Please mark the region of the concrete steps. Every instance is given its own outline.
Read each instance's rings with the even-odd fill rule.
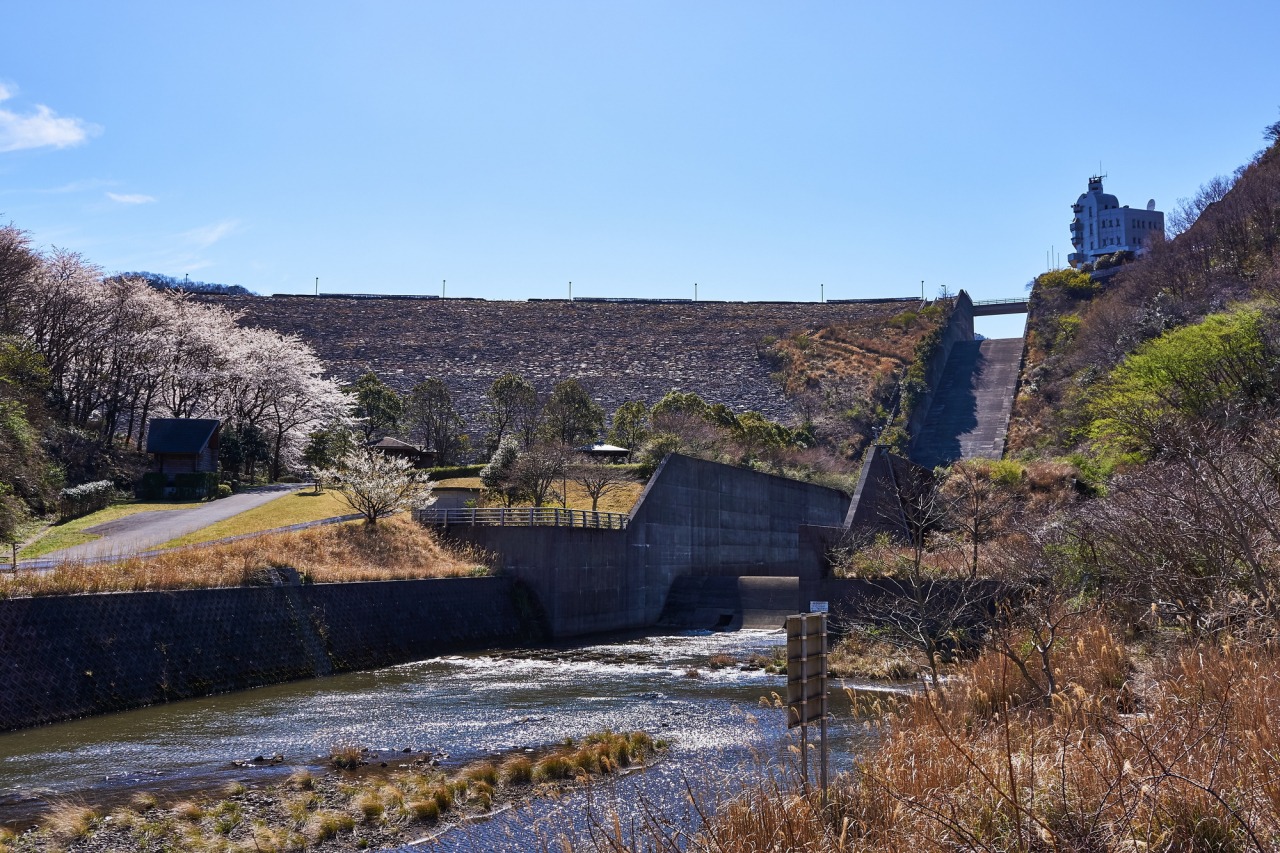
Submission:
[[[930,468],[967,458],[1000,458],[1002,454],[1023,352],[1023,338],[959,342],[954,345],[944,369],[942,378],[920,433],[912,444],[911,460]]]

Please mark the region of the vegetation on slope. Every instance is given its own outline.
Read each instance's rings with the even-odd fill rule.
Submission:
[[[1198,323],[1206,317],[1246,303],[1273,304],[1280,293],[1280,145],[1273,144],[1229,178],[1217,178],[1205,185],[1194,199],[1183,200],[1169,220],[1178,233],[1172,239],[1155,244],[1148,255],[1125,267],[1104,285],[1084,283],[1084,275],[1066,270],[1040,276],[1033,285],[1028,322],[1027,366],[1009,434],[1010,452],[1071,452],[1083,444],[1084,408],[1096,392],[1095,386],[1145,343],[1172,329]]]
[[[924,367],[949,316],[950,302],[938,300],[921,309],[906,309],[886,320],[879,318],[828,326],[767,342],[767,355],[776,367],[773,376],[801,416],[803,426],[814,438],[817,445],[846,460],[858,460],[871,441],[879,436],[891,443],[903,440],[901,424],[922,391]]]
[[[158,549],[174,548],[206,543],[238,536],[243,536],[304,523],[353,514],[352,508],[331,490],[316,491],[308,489],[286,495],[208,526],[200,530],[162,544]]]

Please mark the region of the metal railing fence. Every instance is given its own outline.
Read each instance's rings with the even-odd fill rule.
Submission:
[[[424,509],[413,512],[414,518],[421,523],[438,526],[552,526],[591,529],[625,529],[629,520],[629,515],[620,513],[550,507],[491,507],[487,508]]]

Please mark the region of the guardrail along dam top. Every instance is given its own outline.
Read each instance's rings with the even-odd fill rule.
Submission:
[[[833,302],[519,301],[337,297],[200,296],[198,300],[241,312],[243,323],[297,335],[314,347],[337,379],[348,382],[369,369],[401,391],[428,377],[440,377],[450,388],[474,438],[482,434],[479,417],[485,391],[497,376],[516,371],[544,391],[557,381],[576,377],[608,413],[628,399],[653,404],[672,388],[696,392],[705,399],[789,422],[795,413],[769,374],[772,369],[762,357],[763,341],[833,325],[876,324],[917,305],[917,301]]]

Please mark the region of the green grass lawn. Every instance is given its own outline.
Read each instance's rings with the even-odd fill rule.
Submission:
[[[169,541],[158,547],[162,549],[203,543],[225,538],[259,532],[311,521],[351,514],[353,510],[334,492],[327,490],[317,495],[310,488],[302,491],[291,493],[252,509],[245,511],[187,535]]]
[[[199,505],[198,501],[148,502],[137,501],[117,504],[68,522],[53,525],[19,551],[19,559],[36,558],[52,552],[99,539],[99,535],[83,532],[88,528],[141,512],[189,509]]]
[[[452,478],[436,481],[432,481],[434,485],[441,488],[468,488],[479,489],[483,487],[479,476],[469,477]]]
[[[638,481],[633,483],[626,483],[618,489],[604,496],[599,502],[598,511],[605,512],[627,513],[631,510],[646,484]],[[571,481],[567,483],[568,498],[567,505],[570,509],[591,510],[591,499],[578,484]],[[479,477],[442,479],[434,484],[442,488],[482,488]],[[547,506],[559,506],[559,502]]]

